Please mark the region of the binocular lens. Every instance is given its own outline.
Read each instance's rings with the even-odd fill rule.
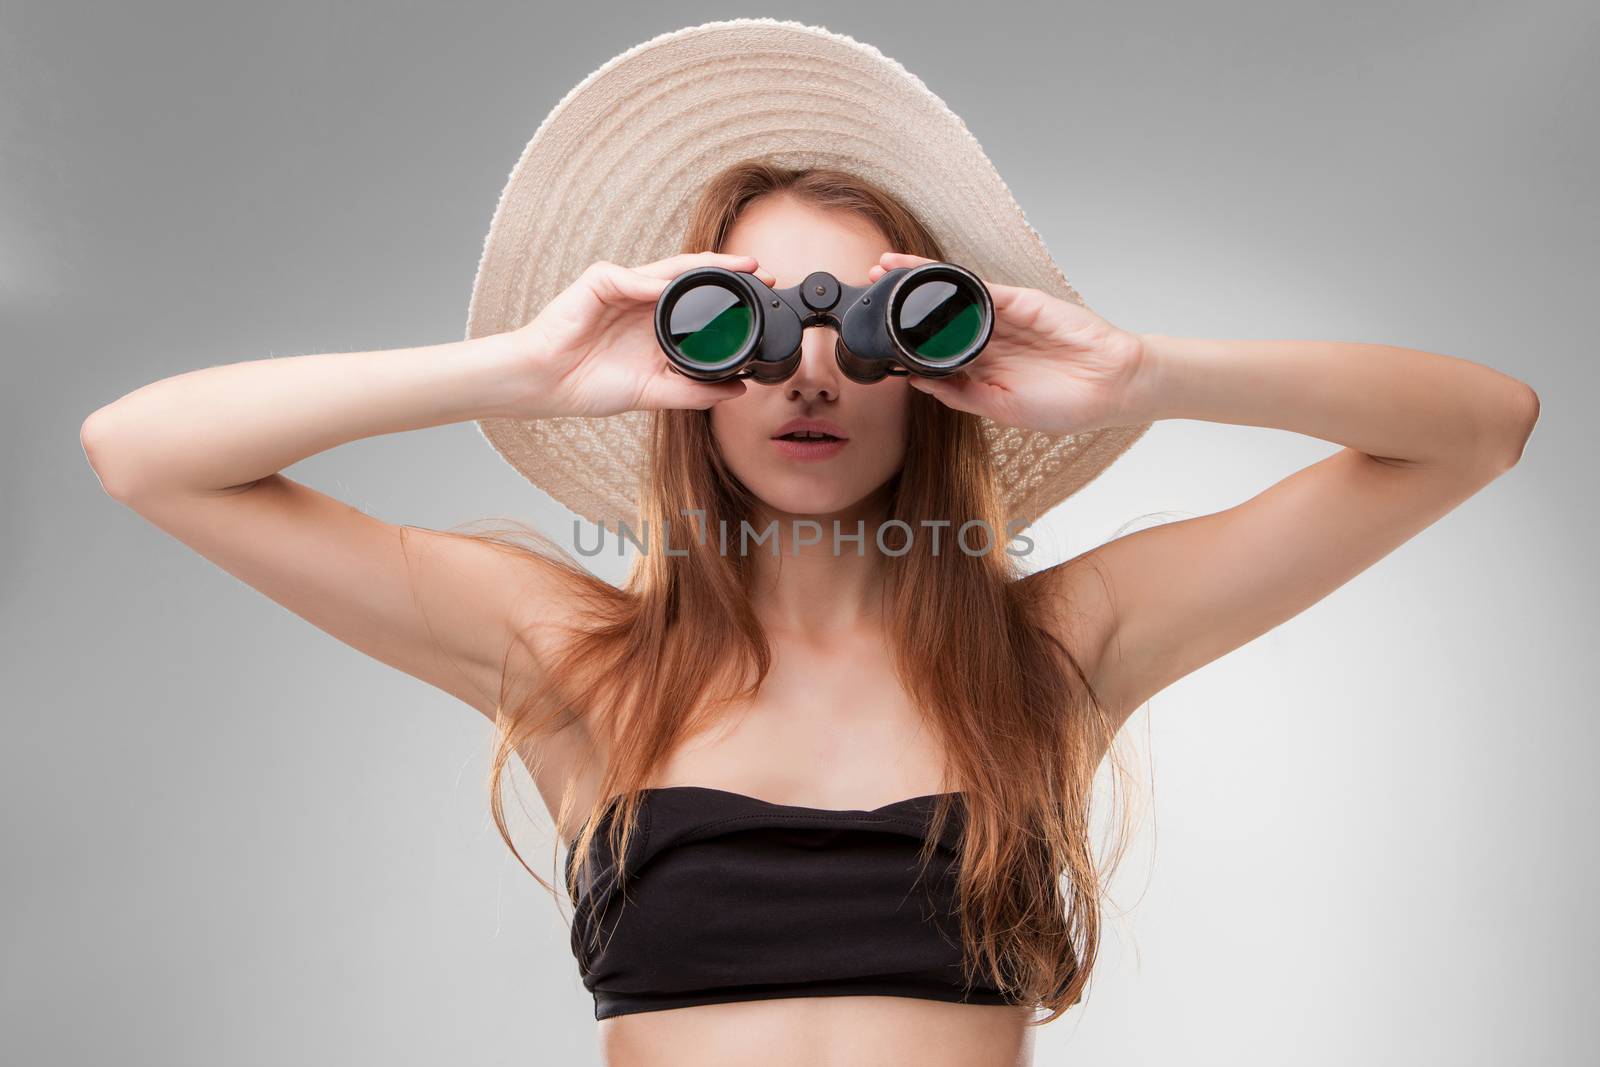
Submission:
[[[744,296],[723,285],[708,283],[688,288],[677,297],[670,311],[668,329],[671,342],[684,357],[692,362],[709,365],[719,364],[735,356],[750,338],[754,322],[752,309]]]
[[[964,284],[940,278],[931,278],[903,295],[896,310],[894,324],[903,345],[919,358],[932,363],[950,360],[969,352],[981,333],[984,324],[982,306],[977,296]]]

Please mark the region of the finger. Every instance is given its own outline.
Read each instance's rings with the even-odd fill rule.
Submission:
[[[768,270],[759,266],[747,272],[752,274],[761,281],[771,288],[777,288],[778,284],[775,274]]]
[[[935,262],[935,261],[927,258],[899,252],[890,251],[882,254],[878,262],[887,270]]]
[[[752,274],[771,288],[778,288],[778,281],[774,273],[760,266],[754,258],[749,256],[730,256],[719,253],[697,253],[676,256],[637,268],[641,273],[669,280],[696,267],[708,265],[718,266],[734,271]]]
[[[719,383],[699,382],[668,370],[664,377],[653,383],[651,390],[641,407],[645,409],[706,409],[722,402],[743,396],[748,391],[748,382],[742,378]]]
[[[703,253],[697,257],[691,256],[684,270],[690,269],[690,267],[709,264],[740,272],[753,274],[769,287],[777,287],[777,279],[772,272],[761,267],[758,260],[752,256],[731,256],[720,253]]]
[[[910,267],[938,261],[923,257],[897,252],[886,252],[881,255],[878,265],[869,269],[869,282],[876,281],[890,270],[905,267]],[[1001,296],[1002,290],[1006,295],[1006,304],[1011,303],[1024,289],[1017,287],[1001,285],[979,278],[995,299],[995,304],[997,311],[1002,307]]]
[[[666,286],[669,280],[615,264],[603,262],[589,268],[595,272],[593,284],[604,300],[627,301],[650,302],[655,301]]]
[[[707,265],[718,266],[731,270],[748,272],[756,269],[758,263],[753,256],[706,251],[700,252],[681,253],[635,268],[644,273],[669,279],[694,267]]]
[[[1025,300],[1036,291],[1028,287],[1011,286],[985,281],[984,285],[990,292],[994,308],[997,312],[1009,310],[1021,300]]]
[[[945,405],[955,409],[976,414],[982,414],[981,405],[977,398],[979,390],[975,383],[963,377],[929,378],[917,375],[912,375],[907,379],[911,387],[933,396]]]

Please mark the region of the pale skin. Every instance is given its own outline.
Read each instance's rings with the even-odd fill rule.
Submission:
[[[476,544],[411,527],[412,565],[401,555],[400,529],[279,473],[300,459],[359,438],[496,415],[529,418],[673,407],[710,408],[716,440],[772,515],[845,524],[882,515],[881,486],[900,464],[910,388],[1005,423],[1065,433],[1173,417],[1295,430],[1344,447],[1226,510],[1134,532],[1029,577],[1050,584],[1074,622],[1056,624],[1104,700],[1123,719],[1172,682],[1306,610],[1517,464],[1539,411],[1529,385],[1469,360],[1385,345],[1319,341],[1206,340],[1127,332],[1068,300],[990,282],[998,317],[994,340],[961,382],[894,379],[868,386],[847,380],[833,361],[833,330],[808,329],[800,369],[782,385],[698,384],[668,371],[649,326],[650,307],[665,282],[693,264],[717,263],[787,287],[819,268],[857,285],[919,260],[896,253],[872,226],[783,198],[758,202],[736,224],[721,254],[677,256],[636,267],[597,265],[520,330],[469,341],[390,351],[299,356],[204,368],[147,385],[91,414],[81,440],[105,491],[202,555],[350,646],[433,685],[493,719],[503,656],[514,632],[572,617],[570,594],[548,573]],[[863,809],[946,789],[943,753],[893,678],[874,607],[875,559],[789,546],[781,568],[766,555],[756,610],[772,635],[776,664],[757,700],[672,756],[655,785],[706,784],[785,804]],[[1031,1064],[1033,1032],[1018,1009],[888,997],[820,997],[710,1005],[622,1016],[600,1023],[601,1048],[611,1067],[762,1063],[767,1067],[863,1067],[887,1062],[995,1067]],[[766,443],[778,424],[798,414],[834,420],[852,439],[835,460],[797,465]],[[566,775],[587,758],[605,759],[597,730],[551,739],[538,785],[553,813]],[[597,800],[592,772],[578,808]]]

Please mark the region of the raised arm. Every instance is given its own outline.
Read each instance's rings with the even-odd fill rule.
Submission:
[[[492,719],[499,689],[500,672],[517,617],[530,603],[555,614],[563,610],[554,571],[547,574],[479,542],[386,522],[278,473],[301,459],[353,440],[510,411],[526,373],[526,353],[513,333],[480,339],[399,350],[295,356],[206,367],[147,385],[92,413],[81,427],[82,446],[107,493],[242,581],[347,644],[461,699]]]
[[[649,325],[655,299],[670,277],[701,262],[750,269],[741,256],[677,256],[635,269],[604,262],[593,264],[524,328],[485,338],[397,350],[296,356],[207,367],[148,384],[90,414],[81,428],[82,447],[107,493],[238,578],[350,646],[458,697],[490,718],[494,717],[507,655],[518,635],[538,643],[565,630],[576,602],[567,571],[478,540],[382,521],[279,473],[297,461],[356,439],[487,417],[539,418],[665,407],[702,407],[743,391],[740,385],[706,385],[668,372]]]
[[[1388,345],[1324,341],[1202,340],[1128,332],[1078,303],[1035,289],[988,282],[996,315],[992,338],[981,357],[951,378],[908,380],[947,405],[1012,425],[1066,435],[1178,417],[1290,430],[1346,447],[1225,511],[1134,532],[1022,580],[1037,584],[1058,609],[1049,623],[1073,652],[1112,715],[1124,718],[1166,685],[1300,613],[1390,552],[1517,463],[1539,413],[1538,395],[1526,383],[1467,360]],[[872,281],[894,268],[928,261],[891,251],[868,274]]]
[[[1122,421],[1187,418],[1292,430],[1346,446],[1342,450],[1283,479],[1247,501],[1222,511],[1127,534],[1061,565],[1044,579],[1058,582],[1076,617],[1093,620],[1091,677],[1106,705],[1124,717],[1172,682],[1295,616],[1398,547],[1517,463],[1539,413],[1539,398],[1527,384],[1482,365],[1453,357],[1387,345],[1320,341],[1204,340],[1148,334],[1123,395]]]

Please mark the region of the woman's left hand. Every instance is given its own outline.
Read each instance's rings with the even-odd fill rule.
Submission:
[[[995,322],[990,339],[980,355],[954,375],[939,379],[910,374],[909,384],[956,409],[988,417],[1001,424],[1057,434],[1069,434],[1143,421],[1129,407],[1131,388],[1143,362],[1143,343],[1137,335],[1119,328],[1085,307],[1035,289],[997,284],[983,279],[993,299]],[[890,270],[933,261],[920,257],[890,251],[870,270],[869,285]]]

